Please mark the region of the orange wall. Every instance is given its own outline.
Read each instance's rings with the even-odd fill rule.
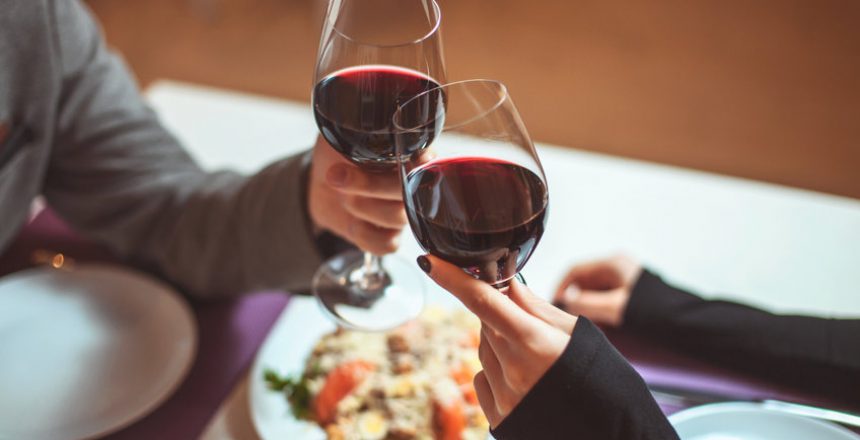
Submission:
[[[450,80],[491,76],[507,83],[535,140],[785,184],[860,198],[860,2],[853,0],[776,0],[736,1],[655,0],[647,2],[611,0],[442,0],[444,33]],[[89,0],[104,25],[110,42],[124,53],[143,83],[167,77],[295,99],[308,100],[323,0],[149,0],[145,2]]]

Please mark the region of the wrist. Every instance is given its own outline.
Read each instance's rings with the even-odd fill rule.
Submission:
[[[631,294],[631,288],[625,287],[618,290],[615,294],[611,295],[607,303],[606,318],[607,322],[612,326],[619,327],[623,325],[625,313]]]

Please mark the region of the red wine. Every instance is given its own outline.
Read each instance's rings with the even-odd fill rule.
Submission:
[[[421,93],[439,86],[437,82],[427,76],[415,71],[394,66],[378,65],[366,65],[348,68],[330,74],[316,85],[313,92],[314,110],[316,121],[323,136],[340,153],[357,164],[367,169],[384,171],[393,169],[395,165],[395,148],[392,118],[399,105]],[[429,144],[435,135],[436,128],[442,125],[435,123],[438,111],[445,111],[440,92],[424,95],[425,105],[408,106],[414,111],[403,118],[404,126],[423,125],[422,131],[399,137],[399,142],[404,142],[403,151],[408,154]],[[417,124],[417,121],[429,121],[431,124]]]
[[[541,238],[545,225],[548,197],[546,185],[538,175],[528,169],[509,162],[494,159],[469,157],[434,161],[412,171],[407,177],[404,189],[404,198],[411,227],[417,239],[425,251],[463,268],[474,276],[491,284],[496,284],[510,279],[523,267]]]

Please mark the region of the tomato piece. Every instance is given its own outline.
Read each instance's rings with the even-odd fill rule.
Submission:
[[[470,332],[463,335],[463,336],[459,341],[459,345],[463,347],[478,348],[480,344],[480,334],[477,332]]]
[[[472,383],[473,379],[473,375],[471,371],[468,366],[464,364],[461,364],[457,367],[453,368],[450,372],[450,376],[457,384],[461,385],[463,384]]]
[[[449,403],[443,404],[438,401],[434,401],[434,423],[436,430],[436,436],[437,440],[462,440],[462,434],[467,425],[467,421],[461,400],[455,400]]]
[[[450,371],[450,375],[454,381],[458,384],[464,399],[471,404],[478,404],[477,394],[473,384],[473,378],[474,376],[467,364],[463,363]]]
[[[376,368],[373,364],[366,361],[358,360],[342,364],[334,369],[327,375],[325,383],[316,397],[313,404],[315,416],[320,423],[325,424],[333,422],[336,414],[336,408],[338,403],[355,389]]]
[[[479,403],[476,391],[472,382],[464,384],[460,384],[460,389],[466,402],[467,402],[473,405],[478,405]]]

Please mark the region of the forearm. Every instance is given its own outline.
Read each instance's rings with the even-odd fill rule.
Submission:
[[[572,438],[614,440],[658,439],[665,440],[678,437],[650,394],[643,380],[591,322],[583,317],[579,317],[570,342],[562,355],[517,406],[492,433],[499,440],[518,439],[563,439]]]
[[[157,262],[165,275],[198,295],[214,295],[235,294],[261,288],[282,288],[294,291],[303,291],[309,288],[311,278],[322,261],[314,240],[305,205],[304,168],[307,164],[307,153],[274,163],[255,175],[247,177],[226,173],[208,174],[184,200],[177,201],[154,227],[140,236],[139,256]]]
[[[794,386],[804,387],[835,397],[857,401],[860,397],[860,338],[860,320],[840,320],[797,316],[775,315],[745,305],[723,301],[708,301],[669,285],[652,273],[645,271],[635,285],[623,320],[625,328],[658,339],[662,343],[720,364],[756,374]]]

